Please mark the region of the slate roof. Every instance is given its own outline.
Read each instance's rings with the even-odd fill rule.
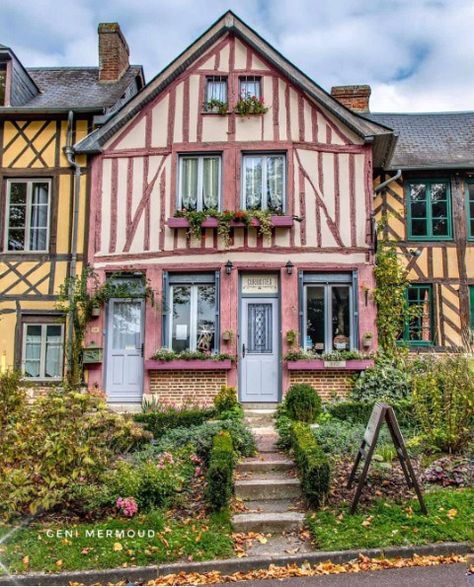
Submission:
[[[444,112],[442,113],[377,113],[363,114],[366,118],[393,129],[398,136],[398,140],[392,157],[387,169],[437,169],[474,168],[474,112]]]
[[[41,92],[22,106],[27,109],[57,109],[96,108],[100,110],[113,105],[120,99],[134,78],[143,76],[141,66],[131,65],[121,79],[114,83],[100,83],[98,79],[99,67],[65,67],[25,68],[28,73],[37,85]]]

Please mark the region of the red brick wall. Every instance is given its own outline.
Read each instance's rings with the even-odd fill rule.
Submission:
[[[290,385],[296,383],[308,383],[315,389],[323,400],[330,400],[334,395],[341,396],[347,396],[352,389],[354,384],[354,376],[357,372],[352,372],[345,370],[334,370],[329,371],[290,371]]]
[[[210,371],[150,371],[150,392],[145,397],[155,396],[157,400],[163,403],[168,403],[202,405],[212,405],[213,399],[220,389],[222,385],[226,385],[227,381],[227,376],[226,371],[220,370]]]

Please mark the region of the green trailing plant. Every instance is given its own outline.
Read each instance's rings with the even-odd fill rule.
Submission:
[[[221,353],[211,354],[213,353],[207,353],[200,351],[186,351],[176,352],[167,348],[162,348],[154,353],[151,358],[151,359],[159,361],[165,361],[167,362],[175,360],[183,360],[187,361],[196,360],[212,360],[217,362],[227,360],[235,360],[235,357],[229,354]]]
[[[291,385],[285,397],[284,406],[288,417],[295,420],[312,423],[316,421],[321,412],[322,406],[321,399],[313,387],[308,384],[300,383]]]
[[[213,402],[216,410],[218,414],[234,409],[235,407],[239,405],[238,402],[236,389],[237,388],[225,385],[222,385],[219,392],[214,398]]]
[[[328,459],[318,444],[308,424],[301,422],[293,422],[290,430],[291,444],[301,480],[303,492],[312,506],[317,507],[323,505],[330,488],[330,467]]]
[[[307,360],[321,360],[334,362],[338,361],[359,360],[372,359],[374,355],[352,350],[354,351],[345,350],[319,354],[313,351],[310,351],[299,348],[288,352],[285,356],[284,359],[288,361]]]
[[[250,95],[240,97],[237,102],[234,109],[235,113],[241,116],[246,116],[253,115],[264,114],[268,111],[268,107],[265,105],[263,97],[257,98],[256,96]]]
[[[206,112],[216,112],[221,115],[226,115],[228,112],[228,106],[227,102],[216,99],[211,99],[204,104]]]
[[[362,372],[355,382],[354,387],[350,394],[351,399],[355,400],[368,402],[376,400],[391,402],[396,402],[408,398],[411,391],[411,372],[413,368],[411,361],[400,356],[396,356],[383,354],[379,354],[377,358],[374,366],[369,368]]]
[[[217,511],[227,507],[232,494],[233,482],[233,472],[235,461],[232,439],[231,435],[226,430],[215,435],[213,441],[206,478],[207,478],[207,486],[206,495],[212,508]]]

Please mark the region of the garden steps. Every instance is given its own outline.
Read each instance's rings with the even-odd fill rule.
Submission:
[[[250,458],[237,465],[236,469],[239,474],[250,473],[263,473],[275,471],[288,471],[294,468],[294,462],[278,453],[264,453],[258,458]],[[264,456],[269,458],[261,458]]]
[[[264,479],[236,480],[234,484],[235,492],[236,497],[244,500],[256,500],[254,499],[275,500],[301,497],[301,488],[300,481],[295,478],[273,478],[271,479]]]
[[[234,515],[232,521],[235,532],[250,532],[279,533],[299,530],[302,526],[305,517],[303,513],[285,511],[287,512],[272,512],[244,513]]]
[[[292,512],[301,510],[301,502],[297,499],[289,499],[269,500],[260,499],[256,500],[245,500],[244,504],[246,509],[244,513],[257,513],[262,512],[271,513]]]

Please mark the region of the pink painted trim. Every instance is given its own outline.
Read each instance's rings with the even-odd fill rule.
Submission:
[[[271,222],[273,227],[284,228],[291,228],[294,224],[293,218],[289,216],[283,216],[275,215],[271,217]],[[182,217],[172,217],[167,220],[168,227],[176,229],[181,228],[189,228],[189,223],[187,219]],[[211,217],[204,220],[201,224],[202,228],[218,228],[218,218]],[[246,224],[242,222],[232,221],[230,225],[234,228],[246,228]],[[250,225],[253,227],[260,227],[260,222],[256,219],[252,219]]]
[[[213,370],[232,370],[232,360],[185,360],[179,359],[168,361],[162,361],[150,359],[144,361],[145,370],[190,370],[194,371]]]
[[[325,361],[321,359],[312,359],[306,360],[287,361],[287,367],[289,371],[317,371],[338,370],[357,371],[361,371],[374,366],[374,361],[369,359],[365,360],[349,360],[345,361],[346,365],[345,367],[338,366],[332,367],[325,366]]]

